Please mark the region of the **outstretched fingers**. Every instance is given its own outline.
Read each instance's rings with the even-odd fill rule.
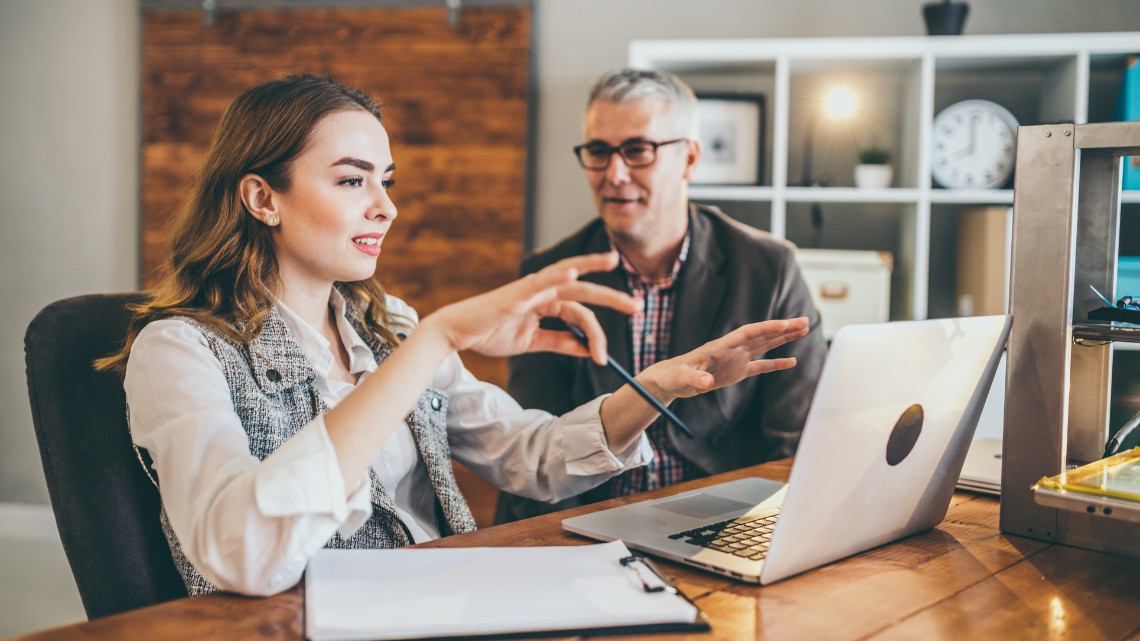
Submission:
[[[557,287],[558,299],[562,301],[572,301],[602,307],[608,307],[625,314],[631,314],[640,310],[642,305],[640,299],[635,298],[624,292],[599,284],[582,281],[574,281]]]
[[[571,257],[557,262],[519,281],[517,285],[525,290],[520,304],[524,307],[534,309],[544,316],[558,316],[560,303],[571,301],[598,306],[609,307],[623,313],[634,313],[640,309],[640,302],[624,292],[593,283],[578,280],[579,275],[600,271],[607,271],[616,267],[618,259],[616,252]]]
[[[569,332],[537,328],[529,351],[549,351],[578,356],[589,356],[600,365],[606,364],[606,338],[594,314],[585,305],[611,308],[625,314],[636,313],[641,307],[641,301],[624,292],[593,283],[577,280],[580,274],[611,270],[617,266],[618,257],[616,252],[571,257],[555,263],[534,274],[521,286],[529,288],[523,306],[542,317],[556,317],[581,329],[588,344],[584,345]]]
[[[742,347],[748,350],[752,358],[757,358],[771,350],[807,335],[811,328],[806,317],[784,320],[770,320],[746,325],[739,328],[729,336],[739,333],[735,338],[739,340]]]
[[[618,265],[617,251],[604,253],[589,254],[567,258],[554,263],[523,279],[535,294],[560,285],[576,281],[580,275],[595,272],[612,270]]]
[[[784,357],[786,358],[768,359],[762,359],[751,361],[748,365],[748,377],[792,368],[797,364],[797,359],[793,357]]]

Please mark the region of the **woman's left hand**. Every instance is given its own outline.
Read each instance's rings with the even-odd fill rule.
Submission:
[[[676,398],[686,398],[733,384],[753,375],[791,368],[796,364],[796,358],[761,359],[768,351],[806,335],[809,330],[808,318],[802,317],[788,320],[772,320],[745,325],[686,354],[659,362],[647,368],[636,377],[664,403]]]

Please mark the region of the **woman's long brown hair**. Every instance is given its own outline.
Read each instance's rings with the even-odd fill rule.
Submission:
[[[148,300],[132,307],[133,314],[125,344],[119,352],[94,362],[98,369],[124,371],[134,339],[146,324],[165,317],[186,316],[239,343],[251,341],[260,334],[265,318],[274,304],[279,275],[269,228],[247,213],[239,195],[239,180],[250,173],[263,177],[274,190],[287,191],[290,185],[292,162],[306,149],[313,129],[322,118],[334,112],[362,110],[381,120],[380,107],[360,90],[343,86],[331,79],[299,74],[246,89],[226,110],[191,191],[179,208],[172,224],[170,250],[163,266],[161,279]],[[386,308],[383,287],[374,278],[344,284],[362,309],[365,326],[393,347],[400,341],[390,327],[399,321]]]

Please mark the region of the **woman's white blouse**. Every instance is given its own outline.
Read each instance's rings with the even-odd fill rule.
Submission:
[[[309,558],[338,530],[344,538],[353,534],[372,514],[367,476],[351,489],[346,488],[322,417],[316,417],[262,462],[250,453],[248,438],[234,409],[222,367],[199,330],[182,321],[167,319],[148,323],[133,343],[125,379],[133,441],[151,455],[166,512],[187,556],[206,579],[219,588],[250,594],[274,594],[297,583]],[[505,491],[542,500],[558,500],[581,493],[619,472],[649,462],[653,449],[644,435],[628,450],[616,454],[608,449],[598,413],[603,396],[558,418],[538,410],[524,410],[500,388],[477,380],[453,353],[436,374],[431,385],[449,394],[447,424],[451,454],[456,460]],[[372,464],[417,542],[439,537],[434,515],[434,492],[406,422],[397,428]],[[278,308],[317,374],[314,384],[329,408],[334,406],[356,386],[327,379],[334,359],[327,340],[279,302]],[[377,367],[372,353],[344,317],[344,300],[335,289],[329,303],[336,313],[339,334],[349,354],[349,369],[361,383]],[[388,296],[388,309],[416,321],[416,313],[401,300]]]

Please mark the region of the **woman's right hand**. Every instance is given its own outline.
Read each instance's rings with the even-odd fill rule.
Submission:
[[[608,252],[567,258],[516,281],[486,293],[443,307],[422,320],[420,324],[432,326],[443,334],[454,350],[474,350],[490,356],[506,356],[529,352],[546,351],[578,356],[590,356],[600,365],[606,364],[606,338],[594,314],[584,304],[609,307],[628,315],[640,310],[641,302],[625,293],[608,287],[577,280],[581,274],[614,269],[618,263],[617,252]],[[538,325],[542,317],[557,317],[582,329],[589,341],[589,349],[582,346],[569,332],[543,329]]]
[[[376,370],[324,417],[326,429],[336,451],[346,488],[357,487],[377,454],[418,399],[444,360],[457,350],[473,349],[495,357],[533,351],[552,351],[579,356],[591,355],[600,365],[605,363],[605,337],[594,315],[583,303],[610,307],[627,314],[639,310],[641,301],[614,289],[576,280],[583,273],[614,269],[619,261],[616,253],[572,257],[495,290],[444,307],[422,319],[416,329]],[[588,352],[569,332],[540,329],[538,320],[549,315],[582,327],[591,343]]]

